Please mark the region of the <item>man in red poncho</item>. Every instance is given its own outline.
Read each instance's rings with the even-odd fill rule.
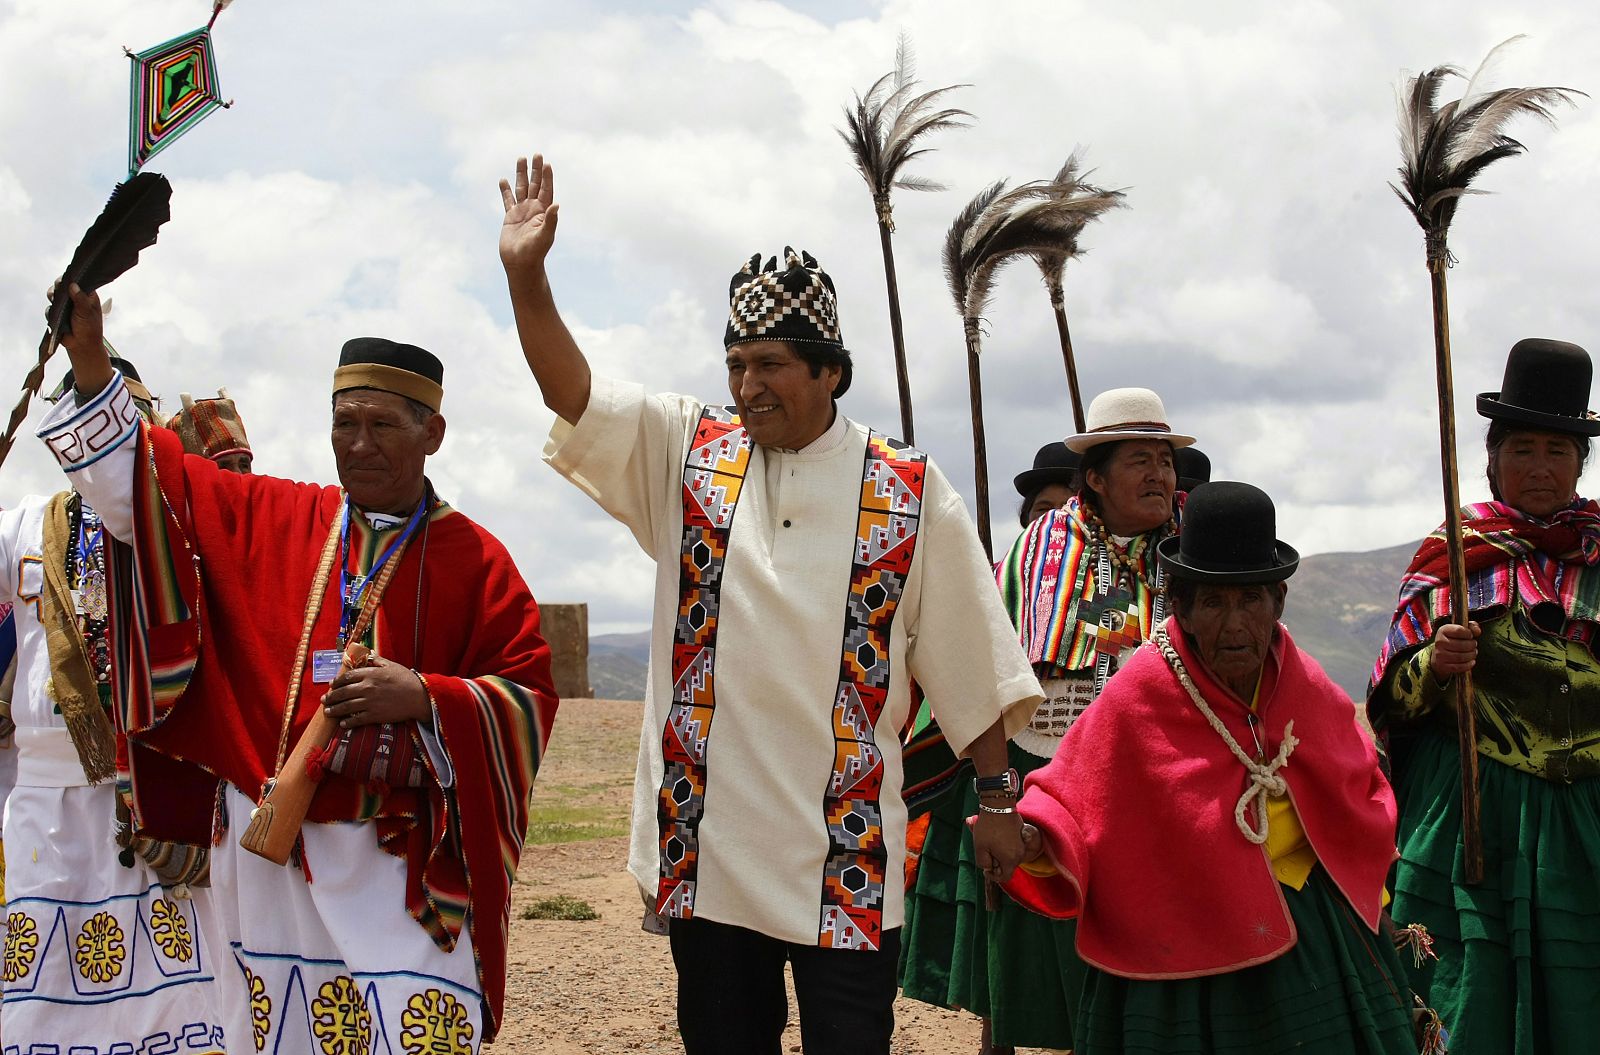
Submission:
[[[76,486],[100,512],[109,533],[128,545],[117,582],[117,720],[129,739],[136,828],[155,838],[215,845],[212,867],[222,934],[234,951],[225,1015],[230,1042],[276,1052],[474,1051],[496,1031],[503,1007],[509,892],[526,829],[528,794],[556,704],[536,603],[500,542],[434,495],[423,468],[444,437],[442,364],[424,349],[371,337],[347,342],[334,377],[332,438],[342,489],[223,473],[209,460],[184,453],[178,435],[139,423],[123,380],[103,353],[96,296],[75,289],[70,351],[77,398],[61,401],[39,432]],[[307,770],[320,779],[288,868],[242,851],[238,844],[256,805],[320,705],[338,725],[339,734]],[[339,673],[345,647],[362,641],[372,649],[373,663]],[[363,609],[376,614],[363,634]]]

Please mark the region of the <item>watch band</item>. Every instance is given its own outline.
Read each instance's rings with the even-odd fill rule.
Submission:
[[[973,778],[975,791],[981,795],[985,793],[997,793],[1013,795],[1019,794],[1021,790],[1021,778],[1016,768],[1010,768],[1003,773],[991,776],[977,776]]]

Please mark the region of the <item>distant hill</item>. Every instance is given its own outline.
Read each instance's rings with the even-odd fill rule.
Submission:
[[[1340,686],[1358,700],[1364,696],[1367,680],[1388,625],[1401,576],[1419,544],[1415,542],[1369,552],[1320,554],[1304,558],[1291,580],[1284,619],[1298,645],[1310,653]],[[589,676],[596,698],[634,700],[644,697],[649,655],[649,631],[592,636],[589,646]]]
[[[1401,578],[1421,540],[1379,550],[1356,553],[1328,553],[1305,557],[1290,582],[1284,620],[1300,647],[1311,654],[1338,684],[1358,700],[1364,697],[1367,681],[1390,622]]]
[[[642,700],[645,693],[649,655],[650,631],[641,631],[636,633],[597,635],[591,637],[589,643],[589,680],[596,699]]]

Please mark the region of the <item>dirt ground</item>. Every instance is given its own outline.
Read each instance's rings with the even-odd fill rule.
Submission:
[[[626,872],[627,824],[641,712],[638,702],[565,700],[536,785],[530,838],[514,887],[505,1021],[497,1042],[483,1050],[494,1055],[610,1055],[681,1052],[674,1016],[674,978],[666,939],[641,932],[638,888]],[[973,1016],[900,999],[893,1055],[975,1055],[979,1047],[979,1024]],[[592,922],[524,919],[523,912],[540,900],[561,895],[583,900],[601,916]],[[801,1051],[793,995],[785,1051]]]

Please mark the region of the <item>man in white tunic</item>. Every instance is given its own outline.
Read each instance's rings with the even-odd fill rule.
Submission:
[[[116,741],[107,707],[110,671],[103,531],[94,510],[70,490],[51,497],[28,496],[0,515],[0,598],[12,602],[17,640],[15,680],[9,711],[15,728],[7,751],[15,776],[6,796],[3,823],[7,897],[0,1029],[9,1051],[162,1051],[185,1055],[224,1051],[223,1031],[214,998],[214,951],[203,938],[202,916],[209,923],[209,891],[179,883],[165,885],[141,856],[117,845]],[[149,394],[130,365],[118,359],[141,414],[151,414]]]
[[[543,266],[557,226],[550,169],[537,157],[502,188],[507,212],[500,245],[525,357],[557,421],[545,458],[627,527],[658,564],[649,690],[637,773],[630,868],[652,913],[667,923],[678,976],[678,1020],[688,1053],[777,1053],[787,1014],[782,967],[792,964],[806,1052],[845,1055],[889,1051],[903,893],[905,819],[899,734],[912,708],[911,679],[928,692],[951,745],[972,757],[984,795],[975,835],[980,860],[1005,867],[1002,837],[1015,831],[1014,780],[1007,771],[1006,736],[1026,723],[1041,694],[998,601],[987,560],[958,495],[926,455],[844,417],[834,403],[851,382],[851,361],[840,340],[832,282],[806,253],[749,263],[735,276],[725,345],[732,409],[678,396],[649,396],[638,386],[592,374],[555,308]]]

